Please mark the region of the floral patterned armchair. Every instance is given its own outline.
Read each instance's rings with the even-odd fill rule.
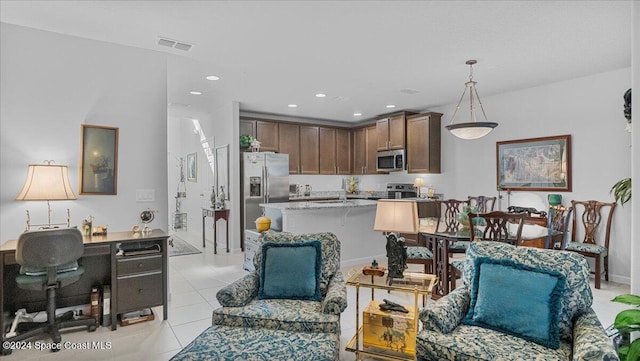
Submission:
[[[489,242],[472,242],[467,252],[462,271],[464,284],[439,300],[430,307],[422,310],[419,316],[424,328],[417,335],[417,360],[512,360],[516,359],[539,360],[619,360],[591,305],[593,299],[589,283],[589,267],[584,258],[571,252],[548,250],[525,247],[515,247],[505,243]],[[481,299],[479,287],[489,287],[480,281],[483,273],[489,274],[487,265],[516,265],[526,278],[528,273],[546,272],[544,276],[554,275],[556,284],[548,299],[555,299],[555,318],[550,318],[549,325],[555,329],[558,347],[541,345],[511,331],[529,326],[516,325],[511,329],[508,324],[518,324],[519,315],[507,312],[501,317],[492,317],[489,323],[501,318],[508,329],[499,331],[500,327],[473,324],[472,320],[477,314],[478,304],[491,298]],[[525,317],[535,320],[544,316],[525,307]],[[537,294],[539,283],[532,282],[532,291]],[[504,284],[499,284],[496,288],[498,293],[503,292]],[[522,277],[513,282],[523,283]],[[495,312],[506,312],[499,309]]]
[[[315,240],[320,241],[322,258],[320,281],[320,289],[323,298],[319,301],[315,301],[288,299],[257,299],[260,280],[261,249],[257,250],[254,262],[256,270],[222,289],[217,294],[217,299],[223,307],[213,310],[212,325],[218,325],[240,327],[264,328],[293,332],[307,332],[340,334],[340,315],[347,307],[346,287],[340,268],[340,242],[333,233],[322,233],[295,235],[284,232],[267,231],[262,234],[262,242],[288,243]]]

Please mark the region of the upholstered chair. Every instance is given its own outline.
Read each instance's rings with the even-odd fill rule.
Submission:
[[[589,284],[589,267],[585,259],[576,253],[528,247],[516,247],[502,242],[485,241],[471,243],[466,253],[463,269],[463,284],[428,307],[421,310],[419,316],[424,328],[417,335],[417,360],[511,360],[515,359],[540,360],[619,360],[592,307],[593,298]]]
[[[269,267],[276,266],[272,271],[277,271],[277,264],[265,263],[263,268],[262,248],[257,250],[254,262],[256,270],[220,290],[217,294],[217,298],[222,307],[213,311],[212,324],[226,326],[264,328],[294,332],[340,333],[340,315],[347,307],[346,286],[340,268],[340,242],[333,233],[321,233],[297,235],[281,232],[266,231],[262,233],[262,247],[268,243],[288,246],[316,241],[320,242],[321,256],[319,275],[319,294],[317,298],[291,297],[274,294],[277,290],[267,294],[267,280],[265,272],[269,272]],[[292,274],[282,276],[287,280],[295,278]]]

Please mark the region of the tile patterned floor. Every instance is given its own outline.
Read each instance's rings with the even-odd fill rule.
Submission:
[[[110,349],[77,351],[65,350],[55,353],[33,349],[16,351],[8,357],[1,357],[4,361],[23,360],[65,361],[84,360],[168,360],[190,342],[211,324],[211,311],[220,306],[215,297],[216,291],[247,273],[242,268],[243,254],[213,253],[213,244],[209,243],[203,253],[169,258],[169,287],[170,291],[169,320],[164,322],[160,316],[155,320],[126,327],[119,327],[117,331],[111,332],[109,328],[101,327],[94,333],[76,332],[63,334],[63,342],[67,341],[74,345],[81,345],[87,342],[101,342],[105,345],[110,342]],[[594,299],[593,307],[605,327],[612,323],[617,313],[626,307],[610,302],[615,295],[629,292],[629,285],[603,282],[600,290],[593,289]],[[341,360],[355,360],[355,354],[343,350],[355,331],[355,290],[348,286],[348,309],[342,314]],[[411,295],[394,293],[383,296],[397,302],[412,303]],[[202,250],[200,239],[181,232],[180,237]],[[368,290],[361,290],[361,302],[366,302],[369,296]],[[162,314],[162,307],[154,308],[155,315]],[[344,269],[345,275],[350,269]]]

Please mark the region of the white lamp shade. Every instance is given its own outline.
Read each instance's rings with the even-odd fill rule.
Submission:
[[[416,178],[414,182],[414,186],[417,187],[422,187],[426,185],[425,180],[422,178]]]
[[[389,200],[382,199],[378,201],[374,226],[374,231],[390,232],[407,233],[414,234],[419,232],[419,222],[418,217],[417,204],[415,201]]]
[[[57,165],[43,165],[29,165],[27,178],[23,188],[15,200],[51,201],[49,200],[73,200],[77,199],[69,183],[67,166]]]

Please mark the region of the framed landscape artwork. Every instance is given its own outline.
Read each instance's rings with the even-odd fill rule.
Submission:
[[[215,148],[216,174],[216,191],[220,193],[220,187],[224,188],[225,195],[225,199],[228,200],[230,199],[229,181],[229,143]]]
[[[565,135],[496,142],[497,173],[497,185],[499,190],[546,191],[571,191],[571,135]]]
[[[187,180],[193,182],[197,182],[197,153],[188,153],[187,156],[186,162],[187,166]]]
[[[79,189],[79,194],[92,194],[113,195],[117,195],[117,167],[118,145],[118,128],[102,126],[81,124],[81,163]]]

